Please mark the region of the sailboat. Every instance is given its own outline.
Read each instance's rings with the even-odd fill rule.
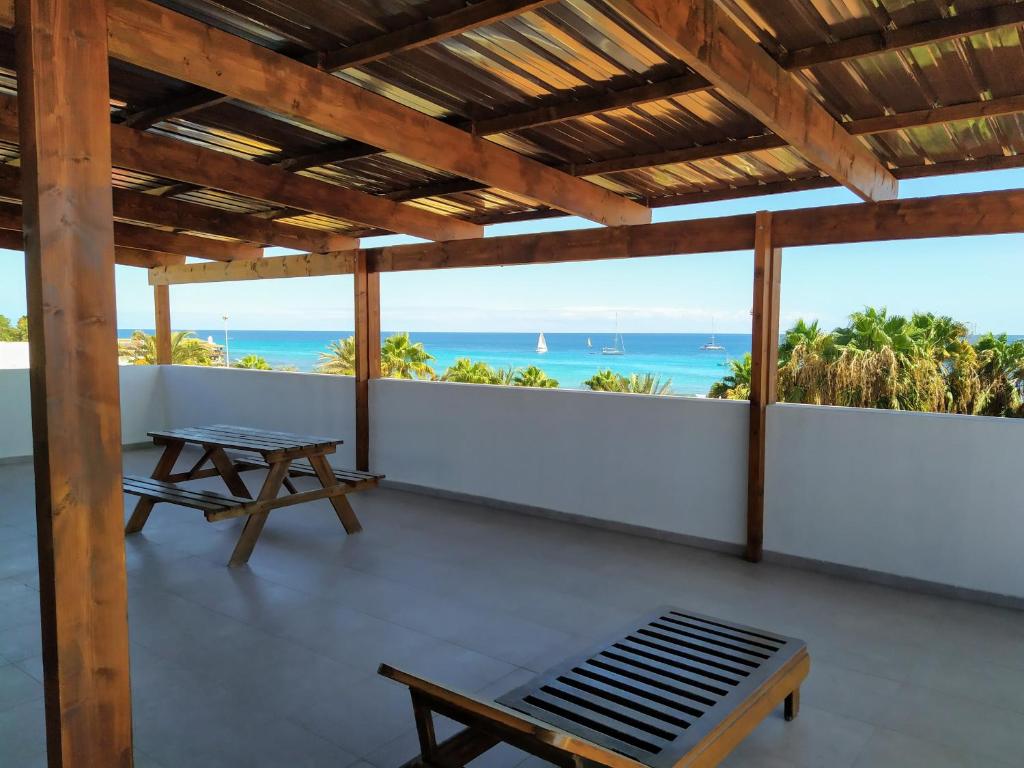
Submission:
[[[602,355],[613,355],[617,356],[625,354],[624,342],[619,331],[618,320],[618,316],[616,313],[615,328],[615,334],[613,338],[613,345],[610,347],[602,347],[601,352]]]
[[[588,354],[594,354],[592,341],[590,337],[588,336],[586,340],[586,346],[588,350]]]
[[[714,320],[712,320],[712,329],[711,340],[700,347],[700,350],[705,351],[722,352],[726,351],[724,346],[717,343],[714,331]]]
[[[538,337],[536,349],[536,352],[542,354],[548,352],[548,348],[546,342],[545,337],[543,332],[541,332]]]

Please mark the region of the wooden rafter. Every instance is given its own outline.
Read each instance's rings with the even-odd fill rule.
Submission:
[[[424,114],[250,42],[144,0],[113,0],[109,3],[110,53],[115,58],[202,86],[255,106],[277,112],[320,131],[337,132],[427,165],[482,182],[605,224],[617,225],[650,221],[650,211],[641,205],[439,121]]]
[[[898,51],[917,46],[933,44],[955,38],[996,31],[1002,28],[1024,24],[1024,3],[1011,3],[970,11],[938,20],[923,22],[896,29],[867,34],[838,41],[792,51],[780,58],[780,64],[789,70],[802,69],[823,64],[860,58],[884,52]]]
[[[322,52],[316,58],[316,62],[322,69],[332,72],[373,62],[394,54],[422,47],[488,25],[552,4],[556,0],[483,0],[438,17],[411,24],[335,51]]]
[[[266,246],[274,246],[313,252],[337,251],[357,247],[357,239],[320,230],[280,223],[255,216],[153,195],[128,189],[114,188],[113,193],[114,217],[123,221],[138,222],[233,238]],[[0,198],[20,201],[21,172],[17,167],[0,165]]]
[[[429,239],[445,240],[480,236],[480,227],[461,220],[424,211],[382,198],[262,165],[183,141],[118,125],[111,125],[111,136],[114,164],[119,167],[191,183],[273,203],[384,228],[390,231],[414,234]],[[13,97],[0,95],[0,139],[17,142],[16,110]]]
[[[386,272],[588,261],[744,250],[754,248],[755,217],[751,215],[733,216],[602,229],[592,229],[377,248],[331,254],[272,257],[253,262],[225,264],[193,264],[150,271],[150,283],[213,282],[353,273],[356,258],[365,253],[371,272]],[[889,201],[873,204],[856,203],[826,207],[780,211],[773,214],[773,241],[777,247],[788,247],[906,239],[1024,233],[1024,189]]]
[[[626,18],[710,82],[730,100],[796,148],[807,160],[866,200],[885,200],[895,197],[898,185],[896,180],[863,144],[849,136],[797,78],[784,70],[725,13],[715,3],[699,0],[611,0],[611,4]]]
[[[192,256],[220,261],[247,260],[262,258],[262,251],[260,247],[249,244],[175,233],[121,222],[116,222],[114,226],[114,238],[117,245],[137,249]],[[0,228],[21,232],[22,226],[22,208],[18,205],[7,203],[0,203]]]

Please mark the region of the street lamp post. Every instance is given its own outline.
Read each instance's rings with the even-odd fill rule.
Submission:
[[[224,324],[224,367],[230,367],[229,341],[228,332],[228,315],[224,314],[222,317]]]

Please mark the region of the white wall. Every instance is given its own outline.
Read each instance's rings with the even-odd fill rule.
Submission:
[[[1021,479],[1024,468],[1024,420],[911,413],[778,404],[768,409],[765,544],[767,550],[999,594],[1024,597],[1024,563],[1020,548],[1024,539],[1024,509]]]
[[[391,380],[371,381],[371,464],[396,481],[725,542],[740,543],[744,540],[748,409],[745,403],[682,398]]]
[[[168,428],[219,423],[234,424],[342,439],[343,443],[332,458],[332,462],[351,467],[355,463],[354,382],[353,377],[242,369],[177,366],[164,367],[163,385],[166,395]]]
[[[27,369],[29,366],[28,342],[0,342],[0,370],[5,369]]]
[[[123,366],[119,368],[121,388],[122,436],[124,444],[148,441],[146,431],[162,427],[165,422],[164,400],[162,392],[160,370],[153,366]],[[0,459],[29,456],[32,452],[32,442],[30,412],[29,373],[27,369],[0,369],[0,406],[3,418],[0,430]]]

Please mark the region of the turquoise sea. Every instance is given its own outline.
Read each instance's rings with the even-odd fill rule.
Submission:
[[[707,352],[699,349],[711,338],[706,334],[623,334],[624,355],[606,356],[600,353],[601,347],[613,345],[612,333],[545,333],[548,353],[536,353],[537,335],[525,333],[477,333],[411,332],[411,339],[421,343],[436,359],[434,367],[439,375],[458,358],[466,357],[498,367],[523,367],[537,365],[566,388],[577,388],[598,370],[608,368],[623,374],[650,372],[672,381],[672,389],[676,394],[703,395],[727,370],[726,361],[751,351],[750,334],[717,334],[717,342],[726,348],[724,352]],[[301,371],[312,371],[320,355],[331,341],[350,336],[352,331],[277,331],[228,329],[229,355],[233,361],[247,354],[261,355],[273,366],[294,366]],[[224,330],[196,330],[200,338],[212,337],[216,343],[224,344]],[[123,337],[130,335],[131,329],[124,329],[118,334]],[[588,350],[587,338],[594,346]]]

